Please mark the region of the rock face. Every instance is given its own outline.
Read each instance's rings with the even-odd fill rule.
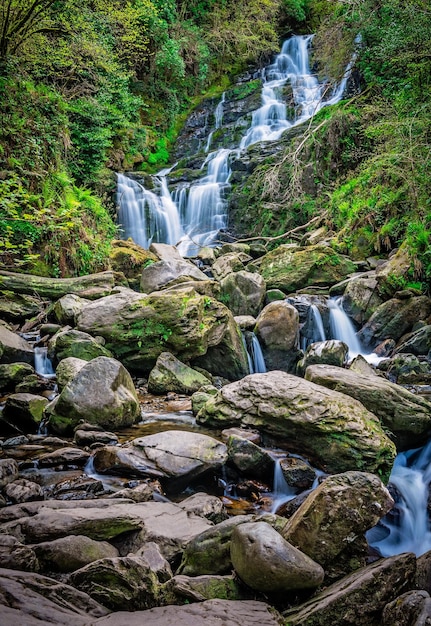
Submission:
[[[393,506],[393,501],[388,491],[376,475],[360,472],[348,472],[326,478],[315,490],[311,492],[303,503],[288,521],[282,532],[284,538],[324,567],[336,560],[354,537],[363,536],[365,532],[376,524]]]
[[[307,380],[337,391],[355,398],[378,417],[390,433],[399,451],[423,445],[427,440],[431,427],[431,403],[421,397],[410,392],[401,386],[390,382],[378,376],[362,374],[338,367],[333,367],[326,365],[313,365],[307,368],[305,376]]]
[[[353,469],[381,472],[384,477],[389,475],[395,454],[395,447],[385,434],[377,418],[357,401],[344,395],[280,371],[273,371],[263,374],[249,375],[242,380],[225,386],[214,396],[208,399],[197,416],[200,423],[222,427],[238,425],[256,427],[280,441],[287,447],[293,446],[296,452],[301,451],[328,472],[340,472]]]
[[[81,419],[111,430],[132,425],[140,414],[139,403],[133,383],[129,373],[117,360],[105,357],[99,357],[94,359],[81,368],[76,375],[63,389],[54,406],[50,411],[50,427],[57,433],[62,434],[70,431],[78,424]]]
[[[171,391],[179,393],[192,394],[197,391],[203,386],[209,383],[209,379],[202,374],[184,364],[171,354],[167,352],[163,352],[158,358],[155,366],[151,371],[148,380],[148,392],[156,394],[161,394]]]
[[[106,339],[106,346],[128,368],[142,372],[149,372],[162,352],[169,351],[182,361],[191,361],[215,374],[232,379],[239,378],[248,372],[247,358],[239,330],[230,311],[221,303],[206,296],[200,296],[192,287],[183,289],[155,292],[149,296],[126,290],[95,302],[85,308],[79,317],[78,328],[93,335],[100,335]]]
[[[299,315],[296,309],[285,301],[274,301],[266,306],[259,315],[256,321],[255,331],[261,344],[264,357],[268,369],[277,369],[290,372],[294,372],[296,368],[296,362],[299,357]]]
[[[227,459],[227,448],[224,444],[204,434],[190,432],[171,430],[135,439],[128,444],[121,447],[113,446],[97,450],[94,457],[94,465],[97,472],[123,472],[135,476],[150,476],[178,481],[186,482],[211,469],[215,469],[221,466]]]
[[[281,246],[265,255],[257,264],[260,273],[266,282],[268,289],[279,288],[287,294],[310,285],[316,285],[329,286],[339,282],[349,274],[355,271],[355,265],[348,259],[339,255],[329,247],[322,245],[309,246],[302,248],[298,246],[286,244]],[[248,267],[255,266],[251,263]]]
[[[231,555],[232,563],[238,575],[249,587],[264,593],[277,593],[295,589],[303,589],[316,588],[322,583],[324,576],[323,568],[306,555],[283,539],[279,533],[266,523],[247,523],[237,526],[232,534],[231,545]]]
[[[412,587],[415,568],[415,555],[407,553],[381,560],[356,572],[327,588],[320,594],[297,609],[292,610],[285,613],[285,623],[291,626],[334,626],[334,624],[348,626],[376,626],[382,623],[381,616],[385,605],[393,600],[404,591]]]
[[[108,350],[89,334],[75,330],[69,330],[58,332],[49,342],[49,353],[55,352],[57,359],[60,360],[73,357],[79,359],[89,361],[100,356],[112,357],[112,353]]]

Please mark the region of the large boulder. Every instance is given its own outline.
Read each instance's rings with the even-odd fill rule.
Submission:
[[[312,382],[355,398],[379,418],[400,451],[426,444],[431,428],[431,403],[419,395],[414,394],[403,387],[376,375],[367,375],[346,369],[327,365],[311,365],[306,369],[305,378]]]
[[[347,344],[339,340],[327,340],[313,343],[308,346],[303,357],[297,364],[297,370],[298,374],[303,376],[308,366],[315,364],[327,364],[342,367],[346,362],[349,350]]]
[[[97,560],[105,558],[113,558],[118,557],[118,550],[107,541],[96,541],[85,536],[75,535],[71,535],[50,541],[38,543],[34,547],[34,551],[39,561],[41,567],[44,571],[68,573],[83,567]]]
[[[378,284],[375,274],[370,272],[366,274],[355,277],[348,281],[343,296],[343,309],[349,317],[353,319],[359,326],[363,325],[383,302],[383,298],[380,296],[377,288]]]
[[[17,393],[9,395],[6,401],[3,413],[3,419],[8,422],[12,423],[19,430],[24,433],[31,432],[36,433],[43,417],[43,412],[49,401],[45,397],[28,393]]]
[[[229,309],[219,302],[207,296],[202,296],[190,288],[153,292],[149,297],[126,289],[91,304],[84,309],[78,319],[78,328],[95,336],[103,336],[106,340],[106,347],[129,368],[141,372],[149,372],[162,352],[169,351],[182,361],[192,361],[214,374],[223,376],[233,380],[242,377],[248,370],[247,355],[243,345],[240,332]]]
[[[94,466],[96,471],[104,473],[121,472],[134,476],[154,477],[163,479],[167,489],[170,483],[185,483],[210,470],[219,468],[227,459],[227,448],[224,444],[209,436],[199,433],[176,430],[171,430],[135,439],[121,447],[113,446],[97,449],[94,458]]]
[[[357,334],[358,338],[364,347],[372,349],[382,342],[387,339],[392,339],[398,341],[405,333],[410,331],[416,322],[427,319],[431,313],[431,299],[425,296],[413,296],[405,298],[395,297],[381,304]]]
[[[14,537],[6,534],[5,534],[0,534],[0,559],[3,567],[14,570],[29,571],[39,571],[39,562],[36,556],[35,552],[32,548],[21,543]]]
[[[329,247],[320,244],[312,246],[303,247],[288,244],[280,246],[267,254],[256,262],[249,264],[248,268],[257,267],[259,272],[265,280],[269,289],[278,288],[288,294],[311,285],[324,286],[330,286],[340,281],[349,274],[355,271],[356,267],[353,262],[337,253]]]
[[[277,369],[290,372],[294,372],[300,355],[299,349],[299,315],[297,309],[285,301],[274,301],[266,306],[259,315],[256,321],[255,331],[260,343],[267,368],[272,370]]]
[[[54,315],[59,324],[66,325],[70,324],[71,326],[75,325],[77,316],[90,300],[82,298],[75,294],[66,294],[56,301],[52,309]]]
[[[184,259],[179,260],[164,260],[149,264],[143,269],[140,284],[140,290],[144,293],[149,293],[168,288],[180,283],[191,281],[208,281],[208,276],[198,269],[198,267],[191,262]]]
[[[406,553],[378,561],[355,572],[328,587],[322,592],[299,607],[291,609],[284,613],[285,623],[291,626],[356,626],[376,626],[382,624],[382,612],[386,604],[392,601],[405,591],[412,588],[414,584],[415,558],[413,554]]]
[[[397,347],[394,354],[405,353],[415,355],[428,355],[431,349],[431,325],[428,324],[417,330],[407,337],[403,339],[401,343]]]
[[[92,360],[79,370],[75,377],[63,388],[57,400],[52,408],[48,408],[50,429],[59,434],[69,433],[77,426],[81,419],[108,429],[113,430],[132,425],[138,418],[140,414],[140,408],[134,385],[130,375],[120,362],[113,359],[102,356]]]
[[[340,556],[345,550],[349,550],[349,545],[355,537],[361,537],[383,517],[393,506],[393,500],[388,491],[376,475],[362,472],[347,472],[327,477],[306,499],[289,520],[281,532],[284,538],[325,568],[340,560]]]
[[[30,344],[17,334],[8,329],[7,327],[0,323],[0,361],[3,363],[8,363],[23,362],[33,364],[34,360],[34,351]]]
[[[17,384],[21,383],[26,377],[34,374],[35,370],[30,364],[26,363],[14,362],[15,363],[0,364],[0,392],[13,391]]]
[[[223,428],[236,425],[249,426],[260,429],[288,448],[311,457],[312,462],[329,472],[339,472],[355,469],[366,470],[388,476],[395,456],[395,446],[384,432],[379,420],[360,403],[352,398],[281,371],[249,375],[240,381],[226,385],[216,395],[209,398],[197,416],[198,422]]]
[[[258,274],[240,270],[241,271],[229,273],[221,282],[221,288],[220,299],[226,303],[235,316],[246,315],[257,316],[261,310],[265,301],[266,287],[264,279]]]
[[[168,352],[164,352],[159,355],[155,366],[151,371],[148,380],[148,392],[156,394],[162,394],[170,391],[185,394],[192,394],[197,391],[203,386],[209,383],[208,378],[202,374],[178,360],[175,356]]]
[[[316,588],[323,582],[324,574],[324,569],[305,554],[283,539],[281,535],[267,523],[245,523],[236,527],[232,534],[231,543],[231,556],[233,567],[240,578],[251,588],[262,593],[278,593],[296,589],[305,589]]]
[[[135,243],[130,239],[126,240],[115,240],[111,243],[110,258],[110,262],[112,269],[123,274],[127,279],[131,288],[139,291],[142,272],[146,266],[159,260],[156,255]]]

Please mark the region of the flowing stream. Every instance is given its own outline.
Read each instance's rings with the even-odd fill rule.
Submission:
[[[236,147],[223,148],[210,152],[214,130],[222,126],[225,97],[224,93],[215,111],[215,127],[209,131],[205,149],[207,156],[202,167],[202,176],[197,182],[184,184],[173,192],[169,191],[169,175],[175,167],[159,172],[154,178],[155,190],[151,191],[135,180],[118,173],[117,188],[118,220],[124,240],[131,237],[134,242],[147,249],[154,241],[175,245],[183,256],[194,256],[200,247],[215,245],[218,233],[227,226],[227,197],[230,185],[231,163],[244,150],[259,141],[273,141],[279,139],[285,130],[306,121],[323,107],[337,102],[342,98],[353,61],[349,65],[341,82],[328,93],[327,83],[320,83],[309,67],[309,50],[313,35],[292,36],[285,42],[280,53],[272,64],[268,65],[262,72],[262,87],[261,106],[253,112],[250,126],[244,133]],[[294,114],[292,119],[288,119],[287,107],[283,95],[283,88],[288,82],[292,86]]]

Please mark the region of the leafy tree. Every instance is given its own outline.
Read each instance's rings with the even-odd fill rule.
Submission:
[[[60,7],[63,3],[62,0],[2,0],[0,7],[0,62],[4,65],[9,55],[15,54],[20,47],[28,40],[38,34],[58,31],[58,27],[56,26],[50,9],[56,2]]]

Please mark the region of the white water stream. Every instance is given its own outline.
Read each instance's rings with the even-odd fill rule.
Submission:
[[[278,139],[286,129],[306,121],[324,106],[338,102],[342,97],[352,64],[347,69],[341,82],[328,95],[326,83],[320,83],[309,67],[309,49],[313,35],[294,36],[285,42],[280,53],[272,64],[262,71],[262,105],[253,113],[250,127],[246,130],[237,147],[220,149],[209,153],[214,130],[221,127],[223,121],[224,93],[215,111],[215,128],[209,132],[206,143],[207,156],[203,168],[206,172],[198,182],[185,184],[172,194],[169,189],[169,174],[175,166],[169,170],[163,170],[154,177],[155,191],[149,191],[138,182],[122,174],[118,174],[117,188],[118,220],[124,240],[131,237],[133,241],[147,249],[153,241],[177,245],[182,256],[194,256],[200,247],[215,245],[218,234],[227,225],[227,197],[231,172],[230,163],[246,148],[259,141],[272,141]],[[283,88],[287,83],[291,85],[295,112],[293,119],[288,119],[286,103],[283,98]]]
[[[36,373],[46,378],[55,378],[55,373],[52,364],[48,356],[46,347],[35,347],[34,350],[34,365]]]

